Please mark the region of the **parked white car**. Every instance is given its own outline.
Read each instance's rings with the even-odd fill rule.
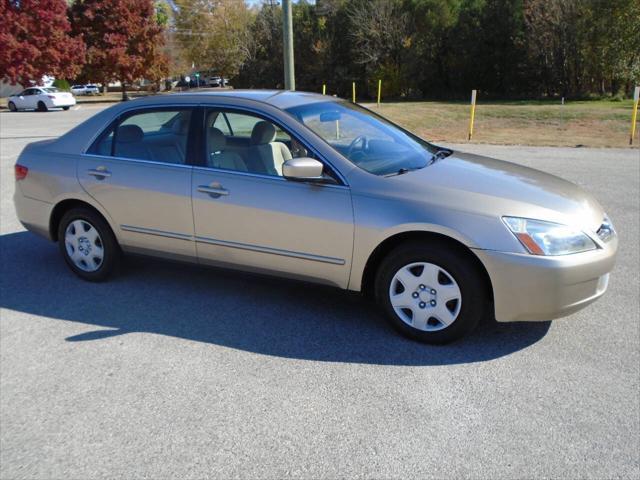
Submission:
[[[75,95],[95,95],[100,93],[98,86],[93,84],[88,84],[84,85],[80,84],[78,85],[73,85],[71,88],[71,92]]]
[[[60,108],[67,110],[76,104],[76,100],[72,94],[68,92],[64,92],[54,87],[33,87],[25,89],[22,93],[8,97],[8,107],[10,111],[25,110],[30,110],[46,111],[52,108]]]

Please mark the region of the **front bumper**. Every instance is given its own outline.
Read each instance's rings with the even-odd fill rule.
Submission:
[[[485,250],[473,250],[486,268],[492,282],[496,320],[500,322],[523,321],[543,321],[566,316],[583,308],[603,295],[608,285],[609,275],[615,263],[618,239],[614,237],[601,249],[577,254],[545,257],[526,254],[507,253]]]

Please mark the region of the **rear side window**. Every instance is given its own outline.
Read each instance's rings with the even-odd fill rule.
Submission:
[[[123,118],[99,137],[89,150],[91,154],[175,164],[186,164],[187,139],[192,115],[192,110],[188,108],[177,108],[175,109],[149,110],[131,114]]]

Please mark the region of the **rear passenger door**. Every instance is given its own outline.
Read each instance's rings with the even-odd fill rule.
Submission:
[[[194,236],[191,203],[191,178],[192,168],[189,161],[189,137],[197,110],[190,107],[165,107],[133,110],[124,114],[102,133],[78,163],[78,178],[83,187],[108,213],[119,230],[116,234],[125,250],[162,256],[189,259],[195,259]]]

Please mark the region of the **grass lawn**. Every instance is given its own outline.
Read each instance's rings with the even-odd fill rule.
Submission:
[[[536,101],[490,102],[478,102],[476,109],[473,143],[602,147],[628,147],[633,102],[629,100],[616,102],[606,100],[568,102],[563,106],[558,102]],[[470,107],[466,102],[415,102],[382,103],[379,109],[375,104],[363,104],[424,138],[435,142],[442,141],[459,143],[467,141]],[[640,144],[640,133],[636,129],[635,146]]]

